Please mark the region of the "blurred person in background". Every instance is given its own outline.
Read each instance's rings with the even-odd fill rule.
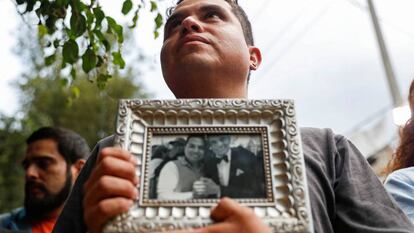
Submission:
[[[40,233],[47,233],[51,232],[57,219],[70,192],[73,184],[91,151],[84,138],[72,131],[61,128],[45,127],[39,129],[31,134],[26,140],[27,148],[25,156],[22,165],[25,171],[25,194],[23,207],[17,209],[5,214],[0,215],[0,232],[17,232]]]
[[[410,85],[408,100],[411,111],[411,116],[404,127],[402,128],[400,136],[400,143],[394,155],[387,168],[389,174],[385,182],[385,186],[387,190],[394,198],[408,217],[414,224],[414,113],[414,79]]]

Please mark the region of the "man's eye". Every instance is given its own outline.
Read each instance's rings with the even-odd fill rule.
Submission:
[[[204,16],[208,19],[212,19],[211,18],[215,19],[215,18],[219,19],[220,17],[220,15],[216,12],[209,12]]]
[[[46,170],[49,166],[51,162],[47,160],[40,160],[36,162],[36,165],[40,168],[44,170]]]
[[[171,21],[170,28],[171,29],[173,29],[180,25],[181,25],[181,20],[176,20],[172,22]]]

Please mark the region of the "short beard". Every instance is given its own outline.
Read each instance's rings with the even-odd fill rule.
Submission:
[[[48,215],[53,211],[62,206],[68,197],[71,190],[72,182],[72,176],[70,171],[70,167],[68,167],[68,172],[66,176],[66,181],[64,186],[57,194],[51,195],[48,191],[44,186],[37,184],[33,181],[27,181],[25,185],[25,192],[24,205],[28,219],[32,221],[41,220],[49,217]],[[41,189],[46,195],[42,198],[37,198],[31,197],[28,193],[28,189],[33,185],[37,186],[37,188]]]

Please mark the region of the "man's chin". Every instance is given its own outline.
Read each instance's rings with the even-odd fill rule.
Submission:
[[[202,71],[211,71],[212,69],[216,69],[220,66],[219,65],[216,60],[211,57],[211,56],[204,54],[195,53],[191,53],[184,56],[183,56],[178,60],[177,65],[186,72],[186,75],[189,75],[189,72],[194,72],[198,76],[200,75]]]
[[[35,191],[36,195],[31,196],[30,193],[32,192],[26,192],[26,194],[24,202],[24,206],[26,210],[28,218],[32,220],[40,220],[46,218],[52,212],[61,207],[64,203],[70,192],[71,186],[71,175],[66,180],[65,184],[59,192],[55,194],[50,193],[46,190],[42,190],[45,192]]]

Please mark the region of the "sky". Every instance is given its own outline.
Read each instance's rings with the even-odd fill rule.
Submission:
[[[336,132],[347,134],[363,124],[382,117],[384,111],[391,108],[392,103],[371,19],[365,1],[359,0],[254,0],[239,0],[240,4],[244,7],[252,22],[256,45],[262,50],[263,62],[260,68],[252,74],[249,89],[249,99],[266,99],[285,98],[295,100],[298,122],[300,126],[331,128]],[[405,100],[409,85],[414,76],[414,2],[410,0],[375,0],[375,4],[385,39],[402,96]],[[18,77],[24,66],[12,52],[16,42],[15,32],[20,19],[11,0],[0,0],[0,15],[8,20],[0,25],[0,51],[1,55],[0,66],[0,111],[10,115],[16,112],[18,104],[18,93],[9,83]],[[153,22],[149,13],[140,18],[139,28],[135,33],[137,44],[149,57],[155,69],[147,72],[140,80],[148,90],[154,94],[154,98],[173,99],[173,95],[163,81],[160,69],[158,56],[162,41],[153,39],[152,34]],[[104,10],[121,21],[125,20],[120,13],[122,1],[101,0]],[[163,0],[160,4],[161,10],[171,4],[172,0]]]

